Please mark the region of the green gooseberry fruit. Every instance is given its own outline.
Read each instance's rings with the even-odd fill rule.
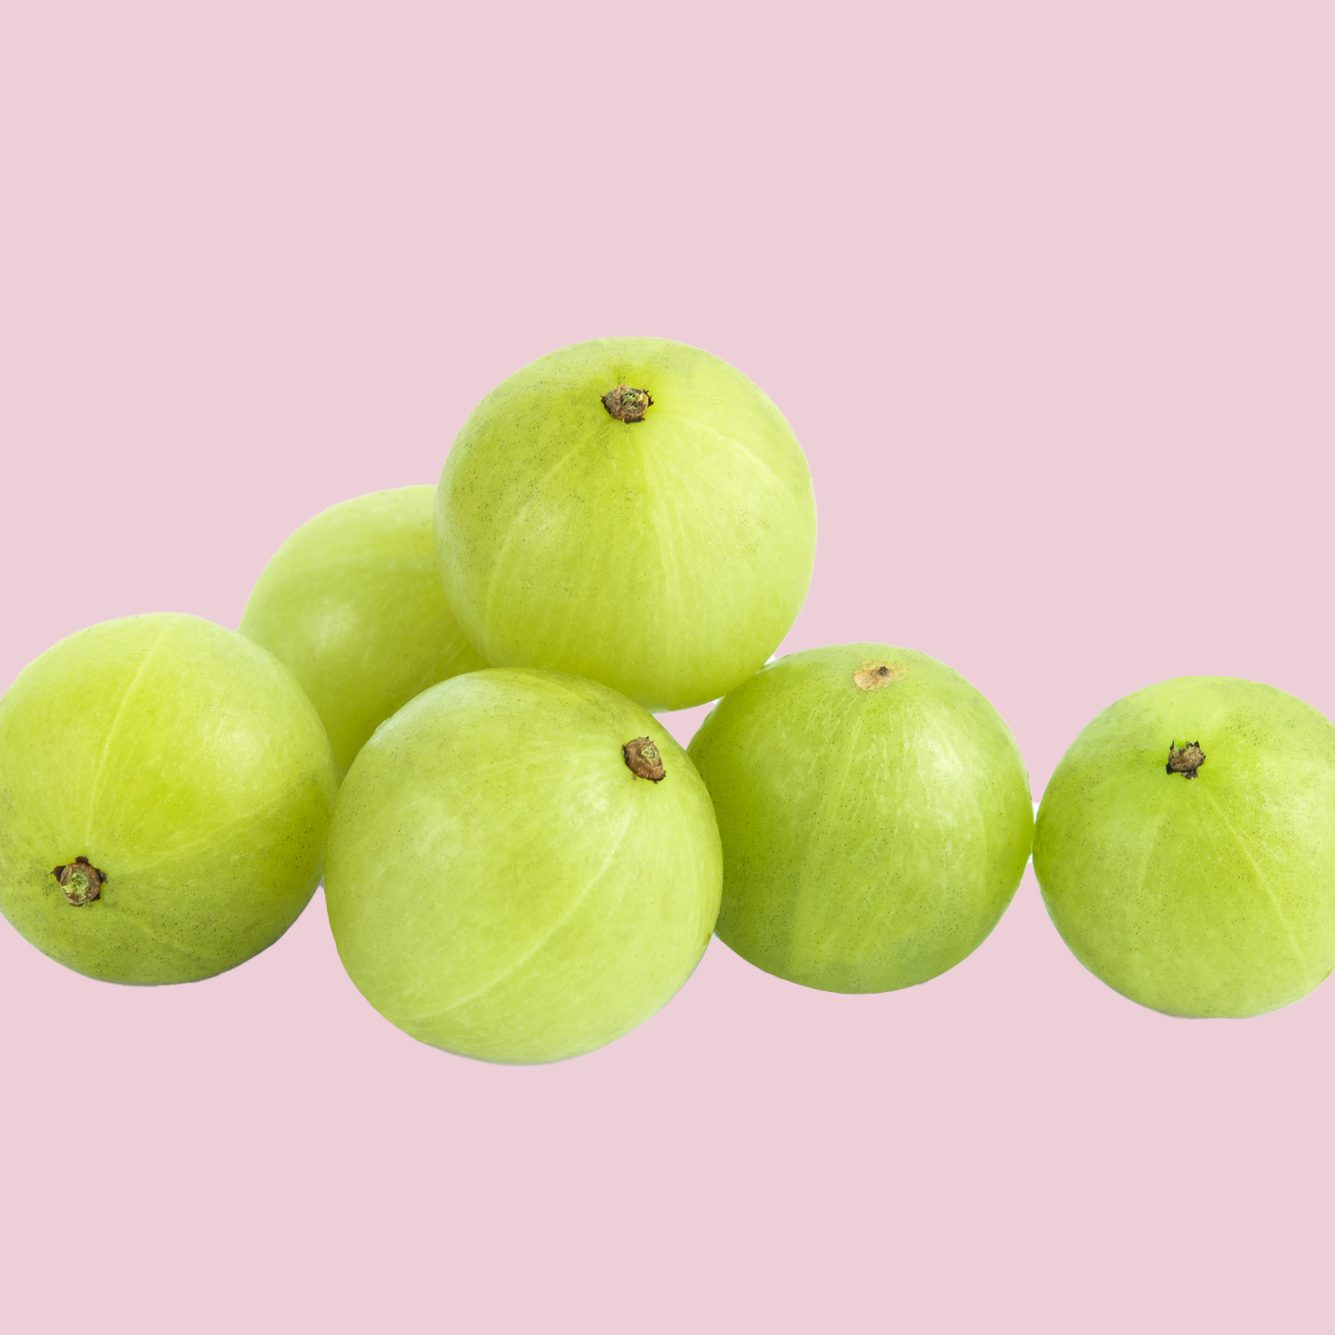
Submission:
[[[660,339],[616,338],[582,343],[551,353],[514,374],[483,400],[458,434],[444,466],[437,502],[438,555],[446,592],[466,635],[492,665],[556,669],[602,681],[652,709],[676,709],[708,701],[739,684],[762,665],[789,629],[805,597],[813,568],[816,522],[809,470],[801,448],[779,410],[749,379],[720,359],[693,347]]]
[[[378,1011],[415,1038],[458,1054],[504,1063],[548,1062],[588,1052],[628,1032],[663,1006],[690,976],[708,942],[718,910],[721,871],[718,835],[707,792],[686,755],[654,719],[634,703],[594,682],[541,671],[493,669],[454,678],[421,694],[379,729],[352,765],[339,794],[330,837],[325,892],[332,931],[350,978]]]
[[[157,984],[199,980],[238,965],[276,941],[301,912],[317,884],[336,782],[333,758],[320,720],[296,681],[271,655],[234,632],[189,615],[155,614],[104,622],[68,637],[29,664],[0,701],[0,910],[29,942],[64,965],[94,978],[123,983]]]
[[[270,650],[291,670],[310,697],[326,727],[342,774],[377,726],[420,691],[448,677],[485,666],[464,637],[445,599],[436,564],[433,524],[434,486],[412,486],[366,495],[332,506],[296,530],[276,553],[253,588],[240,627],[242,633]]]
[[[1113,704],[1084,729],[1061,760],[1042,798],[1036,832],[1035,869],[1051,919],[1077,958],[1107,985],[1149,1008],[1186,1017],[1244,1017],[1279,1008],[1311,992],[1335,967],[1335,726],[1309,705],[1268,685],[1222,677],[1183,677],[1141,689]]]
[[[943,973],[970,954],[987,936],[1012,898],[1028,860],[1034,815],[1024,765],[1010,731],[986,699],[953,670],[924,654],[877,644],[851,644],[795,653],[767,667],[714,707],[689,749],[714,801],[724,850],[724,892],[717,933],[737,954],[778,977],[836,992],[877,992],[909,987]]]

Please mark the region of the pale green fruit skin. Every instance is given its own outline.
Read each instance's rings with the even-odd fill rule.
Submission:
[[[971,953],[991,931],[1013,896],[1029,856],[1034,816],[1025,767],[1012,735],[990,703],[956,672],[922,653],[878,644],[856,644],[801,651],[769,666],[713,709],[691,743],[690,752],[713,797],[724,849],[724,896],[716,933],[738,954],[773,975],[835,992],[880,992],[911,986],[943,973]],[[888,666],[890,679],[872,689],[858,688],[859,673]]]
[[[436,562],[433,517],[435,487],[413,486],[365,495],[330,507],[295,531],[274,556],[254,586],[241,623],[241,632],[274,653],[298,679],[324,721],[342,774],[378,725],[414,696],[442,679],[486,665],[466,640],[444,597]]]
[[[420,695],[379,729],[350,769],[337,801],[328,856],[326,895],[331,925],[344,965],[360,991],[386,1018],[416,1038],[455,1053],[507,1064],[549,1062],[588,1052],[624,1034],[661,1008],[686,981],[707,946],[720,903],[721,853],[709,796],[684,752],[649,714],[612,690],[585,680],[537,671],[490,670],[455,678]],[[626,768],[622,744],[647,735],[659,748],[667,775],[656,784]]]
[[[1113,704],[1085,728],[1061,760],[1039,806],[1034,866],[1052,920],[1078,959],[1106,984],[1143,1005],[1175,1016],[1244,1018],[1290,1004],[1316,987],[1335,966],[1335,727],[1313,708],[1271,686],[1223,677],[1186,677],[1145,688]],[[1193,779],[1166,772],[1170,746],[1199,741],[1206,758]]]
[[[317,883],[337,778],[329,745],[317,715],[291,675],[267,652],[230,630],[184,614],[151,614],[102,623],[68,637],[28,665],[0,702],[0,910],[28,941],[64,965],[95,978],[122,983],[159,984],[199,980],[238,965],[275,941],[301,912]],[[108,876],[99,899],[77,907],[68,902],[52,871],[82,857]]]
[[[761,666],[787,632],[802,605],[811,577],[816,530],[814,501],[806,458],[781,413],[753,383],[725,362],[693,347],[660,339],[618,338],[578,344],[550,354],[508,378],[477,407],[457,437],[445,463],[437,501],[438,553],[445,588],[466,635],[492,665],[555,669],[602,681],[654,710],[702,704],[739,684]],[[649,391],[654,401],[641,422],[619,422],[603,407],[602,396],[622,384]]]

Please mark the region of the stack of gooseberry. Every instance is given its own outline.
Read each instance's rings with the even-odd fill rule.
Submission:
[[[667,1002],[689,977],[714,932],[743,958],[781,978],[840,993],[906,988],[950,970],[984,940],[1013,897],[1031,853],[1050,915],[1080,961],[1124,995],[1170,1015],[1241,1016],[1274,1009],[1305,995],[1335,967],[1335,727],[1313,709],[1273,688],[1226,678],[1183,678],[1131,694],[1089,724],[1058,767],[1035,820],[1024,763],[1006,723],[970,683],[927,655],[874,641],[809,650],[766,664],[798,614],[811,578],[817,523],[808,464],[783,415],[753,383],[721,360],[684,344],[628,337],[569,346],[518,371],[478,404],[449,452],[439,484],[382,492],[337,504],[296,530],[257,580],[237,634],[191,616],[156,614],[103,623],[67,638],[28,666],[0,702],[0,910],[31,943],[70,968],[110,982],[166,983],[201,979],[238,965],[277,939],[307,903],[323,871],[332,934],[350,977],[377,1010],[410,1035],[453,1052],[499,1062],[540,1063],[588,1052],[631,1030]],[[684,751],[650,711],[719,702]]]

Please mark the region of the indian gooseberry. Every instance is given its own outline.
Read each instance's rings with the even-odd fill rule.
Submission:
[[[25,668],[0,702],[0,910],[27,940],[64,965],[98,979],[152,985],[203,979],[241,963],[274,942],[301,912],[318,882],[336,779],[331,749],[318,716],[294,679],[270,654],[234,632],[184,614],[153,614],[102,623],[64,639]]]
[[[1224,677],[1184,677],[1141,689],[1113,704],[1087,726],[1062,758],[1042,798],[1036,832],[1034,866],[1051,919],[1077,958],[1109,986],[1147,1007],[1181,1017],[1247,1017],[1294,1002],[1317,986],[1335,966],[1335,727],[1312,707],[1270,686]]]
[[[780,411],[749,379],[720,359],[688,345],[652,338],[611,338],[574,345],[545,356],[511,376],[482,401],[462,428],[445,462],[437,502],[438,555],[446,592],[465,633],[491,665],[551,668],[602,681],[652,709],[687,707],[715,698],[759,669],[789,629],[804,599],[812,571],[816,524],[809,470],[801,448]]]
[[[689,746],[714,801],[724,850],[724,890],[717,935],[749,962],[785,979],[836,992],[879,992],[918,984],[952,967],[980,945],[1011,901],[1030,852],[1033,813],[1025,767],[1010,731],[985,698],[950,668],[918,652],[876,644],[852,644],[795,653],[767,667],[716,705]]]
[[[603,685],[542,671],[496,669],[460,676],[429,689],[381,726],[354,762],[340,791],[331,832],[325,888],[330,922],[342,960],[355,984],[375,1008],[412,1037],[459,1054],[510,1064],[547,1062],[588,1052],[626,1033],[664,1005],[689,977],[708,942],[718,910],[721,871],[718,835],[707,792],[686,755],[648,713]]]
[[[341,774],[377,726],[419,692],[447,677],[485,666],[464,637],[445,599],[436,564],[433,530],[434,486],[412,486],[366,495],[334,505],[296,530],[279,549],[255,584],[240,626],[242,633],[270,650],[291,670],[310,697],[327,728]]]

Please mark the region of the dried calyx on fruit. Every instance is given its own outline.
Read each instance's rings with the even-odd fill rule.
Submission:
[[[86,857],[81,856],[69,863],[55,867],[51,873],[61,888],[68,903],[76,907],[81,907],[100,899],[101,889],[107,878],[104,873],[89,862]]]
[[[1166,767],[1167,774],[1180,774],[1189,779],[1194,779],[1200,767],[1205,761],[1206,757],[1198,741],[1179,746],[1174,742],[1170,744],[1169,755]]]

